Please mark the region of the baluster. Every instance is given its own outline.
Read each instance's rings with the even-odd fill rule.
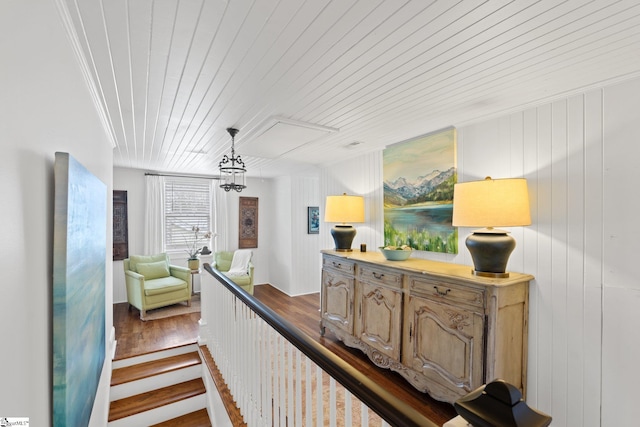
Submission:
[[[279,336],[279,364],[280,362],[279,375],[280,379],[279,384],[279,392],[280,396],[279,401],[280,406],[279,409],[279,418],[280,426],[285,427],[287,426],[286,413],[286,356],[285,339],[281,336]]]
[[[273,359],[273,409],[274,412],[273,417],[273,425],[281,425],[280,422],[279,407],[280,409],[280,374],[279,370],[280,366],[279,362],[280,358],[279,349],[279,335],[274,334]]]
[[[238,361],[239,351],[238,347],[239,345],[239,340],[231,340],[229,335],[228,344],[232,349],[232,356],[229,361],[233,378],[232,382],[233,384],[234,395],[240,397],[239,392],[238,368],[237,359]],[[238,327],[237,298],[234,296],[232,305],[233,307],[231,320],[232,324],[233,335],[237,337],[239,332]]]
[[[295,419],[295,426],[302,426],[302,355],[300,350],[296,350],[296,363],[295,376],[294,378],[296,382],[295,411],[296,414]]]
[[[229,337],[230,335],[228,331],[225,331],[224,336],[224,346],[230,350],[225,362],[227,373],[228,371],[230,381],[228,383],[230,386],[230,391],[235,395],[237,395],[237,390],[235,386],[235,374],[233,370],[234,366],[233,361],[236,355],[235,343],[231,342]],[[235,332],[235,322],[233,310],[232,306],[235,302],[235,297],[232,297],[230,306],[227,309],[227,317],[229,329]]]
[[[230,303],[226,310],[226,315],[228,330],[224,332],[224,344],[225,348],[231,349],[225,361],[225,366],[228,373],[230,380],[232,394],[235,390],[235,383],[234,378],[235,376],[232,370],[232,361],[235,357],[235,352],[234,343],[230,341],[230,336],[229,331],[234,331],[233,309],[232,307],[236,298],[232,296],[229,300]]]
[[[305,402],[306,406],[305,415],[306,427],[313,427],[312,424],[314,418],[312,409],[313,405],[312,382],[312,361],[305,357],[306,361],[305,378]]]
[[[264,375],[265,381],[265,400],[264,398],[265,405],[263,409],[263,415],[266,419],[264,425],[273,425],[274,423],[273,410],[271,409],[271,405],[274,400],[273,392],[274,388],[274,377],[275,373],[274,358],[274,352],[273,343],[275,331],[266,326],[267,330],[267,337],[265,354],[267,359]]]
[[[294,418],[294,411],[295,407],[294,398],[294,389],[293,366],[293,347],[287,340],[286,345],[288,351],[287,354],[287,418],[293,422]]]
[[[255,366],[256,370],[255,376],[256,380],[255,391],[255,420],[258,425],[262,424],[262,406],[263,402],[262,397],[262,383],[260,375],[264,369],[263,365],[264,363],[264,349],[263,345],[264,339],[264,335],[262,332],[262,327],[263,321],[255,312],[253,313],[255,325],[256,354],[258,358]]]
[[[323,393],[324,388],[323,383],[323,372],[320,367],[316,366],[316,391],[315,389],[316,396],[317,406],[316,410],[317,418],[316,426],[320,427],[324,426],[324,416]]]
[[[220,368],[224,378],[228,378],[227,385],[232,388],[231,381],[229,375],[230,373],[227,364],[227,360],[232,349],[227,347],[226,347],[227,341],[227,333],[231,326],[229,320],[228,304],[230,303],[230,297],[224,296],[223,300],[225,303],[221,311],[221,319],[224,326],[218,335],[219,337],[218,341],[221,354],[222,354],[224,348],[229,348],[228,351],[224,351],[224,353],[221,357],[220,362]]]
[[[257,333],[259,341],[258,346],[258,352],[256,355],[258,359],[258,370],[257,375],[258,381],[256,393],[257,391],[257,424],[262,425],[266,422],[265,414],[262,408],[266,407],[265,382],[266,382],[265,373],[267,371],[266,362],[267,356],[265,350],[265,342],[267,338],[267,332],[264,327],[264,323],[261,318],[256,317],[257,322]]]
[[[234,349],[234,356],[231,360],[234,374],[236,392],[241,402],[242,400],[242,389],[241,384],[242,374],[240,371],[240,362],[242,359],[242,348],[243,340],[238,338],[242,332],[241,329],[242,325],[241,318],[241,312],[242,308],[240,305],[237,296],[234,300],[234,334],[237,338],[232,341]]]
[[[336,397],[336,383],[334,378],[330,377],[329,382],[329,392],[330,396],[329,401],[330,423],[330,427],[336,427],[337,423],[336,416],[336,410],[337,406]]]
[[[245,385],[246,383],[245,391],[247,403],[247,419],[253,426],[254,412],[254,402],[255,360],[256,349],[255,346],[256,341],[254,333],[254,325],[252,319],[252,311],[249,307],[245,305],[246,321],[245,320],[247,335],[245,339],[247,343],[247,352],[244,357],[247,367],[245,377],[246,378]]]
[[[254,359],[256,356],[256,347],[254,327],[255,327],[252,321],[252,310],[246,305],[246,317],[244,330],[245,335],[243,338],[245,342],[245,348],[247,352],[244,356],[244,362],[247,365],[243,368],[244,374],[245,382],[244,392],[246,396],[245,399],[247,405],[245,421],[249,424],[253,424],[255,417],[255,405],[256,397],[254,391],[255,384],[256,362]]]
[[[253,311],[249,309],[249,323],[250,337],[249,341],[251,349],[247,356],[247,360],[249,364],[249,396],[249,420],[253,426],[257,423],[257,406],[259,387],[257,380],[259,372],[258,365],[259,350],[259,343],[260,339],[257,333],[257,319]]]
[[[361,403],[360,404],[361,422],[361,426],[368,426],[369,424],[368,415],[369,415],[368,411],[369,409],[365,404]]]
[[[256,425],[258,420],[259,385],[257,381],[259,377],[259,345],[260,339],[257,333],[257,325],[256,318],[253,311],[249,308],[249,328],[250,332],[249,337],[249,341],[251,349],[247,358],[249,365],[249,373],[248,377],[249,381],[249,391],[248,395],[249,401],[249,414],[247,424]]]
[[[243,407],[239,410],[245,419],[248,415],[246,410],[248,402],[247,399],[246,376],[246,357],[248,341],[246,335],[247,328],[246,321],[246,306],[238,300],[237,305],[238,320],[237,323],[238,333],[236,341],[237,343],[238,355],[236,363],[236,369],[238,380],[241,405]]]
[[[344,424],[345,426],[349,426],[353,425],[352,418],[352,396],[350,392],[348,390],[344,389],[344,406],[345,410],[344,419]]]

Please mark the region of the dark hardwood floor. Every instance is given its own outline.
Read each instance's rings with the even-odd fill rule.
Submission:
[[[322,337],[319,330],[320,308],[319,293],[294,297],[290,297],[269,285],[255,286],[254,296],[259,300],[331,351],[424,414],[436,424],[441,425],[457,415],[452,405],[434,400],[427,395],[416,390],[396,373],[376,367],[362,352],[345,346],[328,329]],[[139,312],[135,309],[129,310],[126,303],[114,304],[114,323],[117,343],[116,360],[155,351],[197,342],[199,313],[191,314],[144,322],[139,320]]]
[[[114,361],[139,355],[195,343],[198,335],[198,322],[200,318],[199,312],[144,322],[140,320],[138,310],[134,308],[129,309],[128,303],[115,303],[114,307],[113,318],[115,330],[115,338],[117,343]]]

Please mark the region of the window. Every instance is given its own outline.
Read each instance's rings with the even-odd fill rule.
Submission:
[[[212,199],[210,181],[203,179],[182,178],[174,177],[165,177],[165,251],[183,251],[194,238],[193,227],[197,227],[201,230],[200,237],[205,233],[212,230],[211,214],[212,210]],[[210,241],[204,241],[199,244],[211,246]]]

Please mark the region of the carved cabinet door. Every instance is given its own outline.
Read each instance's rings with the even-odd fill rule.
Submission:
[[[323,325],[326,321],[349,334],[353,334],[353,312],[354,284],[355,280],[353,276],[346,275],[339,272],[328,269],[322,270],[322,299],[321,308]]]
[[[464,395],[483,384],[484,316],[479,313],[426,298],[410,295],[405,320],[403,364],[440,384],[447,384],[446,389],[459,391],[458,395]]]
[[[356,337],[366,344],[399,362],[400,358],[402,299],[402,291],[364,282],[357,282],[357,293],[356,298],[357,302]]]

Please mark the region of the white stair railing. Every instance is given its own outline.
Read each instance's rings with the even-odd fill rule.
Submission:
[[[202,276],[202,318],[200,322],[200,343],[207,346],[236,403],[248,426],[308,427],[325,426],[435,426],[435,424],[357,371],[227,279],[223,274],[205,264]]]

